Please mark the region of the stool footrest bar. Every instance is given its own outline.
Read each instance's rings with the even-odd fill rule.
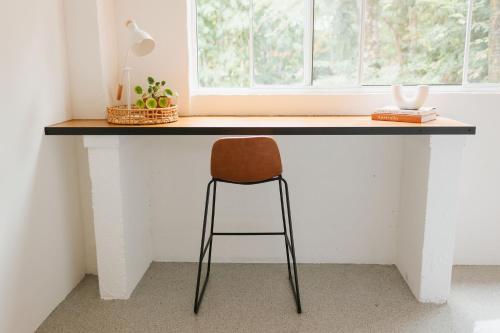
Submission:
[[[249,236],[268,235],[284,235],[284,232],[263,232],[247,233],[227,232],[214,232],[213,235],[216,236]]]

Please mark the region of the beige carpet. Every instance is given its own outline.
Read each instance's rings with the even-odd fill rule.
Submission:
[[[302,315],[297,315],[287,276],[286,265],[217,264],[213,266],[211,276],[199,314],[193,315],[193,306],[196,265],[179,263],[153,263],[129,301],[103,301],[99,299],[97,277],[88,275],[41,326],[38,332],[269,332],[472,332],[476,321],[500,319],[500,267],[459,267],[454,270],[452,293],[448,304],[442,305],[419,304],[414,298],[394,266],[357,265],[299,265],[299,272],[303,311]]]

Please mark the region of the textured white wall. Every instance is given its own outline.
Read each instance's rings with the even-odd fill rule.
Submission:
[[[342,262],[390,264],[395,262],[396,223],[399,206],[399,183],[401,167],[401,137],[293,137],[278,136],[284,164],[284,175],[290,183],[292,211],[299,260],[303,262]],[[150,194],[154,260],[161,261],[196,261],[198,253],[206,185],[210,177],[209,172],[210,146],[217,138],[213,136],[178,137],[128,137],[122,143],[122,160],[127,161],[127,173],[123,178],[135,178],[134,183],[148,183]],[[246,187],[224,184],[219,185],[217,194],[216,229],[230,231],[280,231],[282,227],[278,187],[275,183]],[[215,240],[214,259],[218,261],[259,262],[284,261],[284,240],[273,237],[256,238],[226,237]],[[132,191],[127,191],[128,196],[137,195]]]
[[[500,141],[500,93],[493,95],[480,95],[469,98],[465,96],[454,96],[447,107],[442,107],[444,115],[456,118],[477,125],[477,136],[467,138],[466,148],[464,152],[460,192],[459,211],[455,257],[455,263],[465,265],[491,264],[500,265],[500,207],[498,203],[500,184],[500,155],[499,151]]]
[[[2,19],[0,23],[0,37],[2,44],[0,55],[0,94],[2,102],[2,122],[0,136],[0,332],[16,333],[33,332],[46,317],[81,279],[84,273],[83,244],[80,216],[78,188],[78,167],[74,153],[75,143],[72,137],[44,137],[43,126],[70,118],[63,5],[61,0],[39,1],[2,1]]]

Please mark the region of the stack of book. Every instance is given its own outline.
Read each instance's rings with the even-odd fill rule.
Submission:
[[[423,107],[418,110],[407,110],[401,109],[395,106],[388,106],[381,108],[377,109],[371,116],[372,120],[388,121],[397,122],[419,123],[423,123],[431,121],[436,119],[437,115],[436,108],[432,107]]]

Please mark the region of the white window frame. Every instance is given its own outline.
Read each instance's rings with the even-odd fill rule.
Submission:
[[[330,103],[350,97],[364,95],[366,100],[372,100],[377,103],[382,98],[374,98],[374,95],[382,95],[386,97],[390,92],[390,86],[369,86],[361,84],[363,71],[364,18],[365,14],[366,0],[358,0],[360,4],[359,66],[357,84],[348,86],[326,87],[313,86],[312,82],[314,19],[314,0],[304,0],[306,6],[304,36],[304,85],[288,85],[284,86],[274,85],[258,85],[254,83],[253,56],[253,28],[250,24],[250,76],[253,86],[246,88],[214,88],[200,87],[198,77],[197,21],[196,0],[189,0],[188,4],[189,72],[189,84],[192,113],[199,114],[308,114],[328,114],[332,113],[353,114],[359,114],[360,111],[332,108]],[[494,83],[468,83],[468,71],[470,32],[472,24],[473,0],[468,0],[466,31],[465,42],[463,81],[461,85],[432,85],[432,92],[442,94],[465,93],[500,93],[500,84]],[[269,100],[268,95],[283,101],[283,107],[266,107],[264,102]],[[303,97],[298,105],[296,100],[293,104],[285,101],[291,97]],[[235,107],[235,101],[248,104],[248,108]],[[313,104],[312,111],[307,111],[307,106]],[[324,101],[318,103],[318,99]]]

